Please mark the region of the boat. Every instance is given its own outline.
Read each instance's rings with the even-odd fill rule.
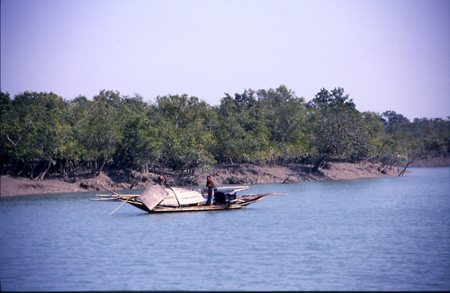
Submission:
[[[121,195],[114,191],[109,190],[113,195],[96,194],[99,198],[90,199],[93,200],[110,200],[123,202],[119,207],[110,214],[111,215],[121,206],[125,203],[127,203],[139,209],[149,213],[189,212],[196,211],[203,211],[226,210],[239,209],[261,200],[266,196],[271,195],[286,195],[284,194],[271,193],[238,195],[235,193],[248,189],[248,186],[225,187],[217,188],[214,193],[214,203],[210,205],[206,205],[207,189],[197,189],[173,187],[164,187],[158,184],[151,184],[145,191],[138,195]]]

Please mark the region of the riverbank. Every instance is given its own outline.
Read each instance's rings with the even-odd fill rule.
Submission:
[[[379,177],[396,176],[403,169],[394,167],[386,167],[378,163],[340,163],[332,162],[315,174],[310,173],[310,166],[306,165],[272,166],[262,166],[249,164],[217,165],[211,172],[200,169],[195,170],[193,174],[182,172],[168,172],[164,174],[165,184],[169,186],[203,186],[207,175],[211,175],[216,185],[239,184],[288,183],[311,181],[317,181],[351,179]],[[1,197],[35,194],[83,192],[89,191],[137,189],[144,189],[150,184],[156,181],[160,174],[148,173],[118,171],[120,172],[108,173],[102,172],[98,177],[88,173],[80,174],[75,178],[65,180],[60,176],[51,176],[41,181],[35,181],[21,177],[1,176]],[[450,160],[432,160],[428,162],[418,162],[419,166],[450,166]]]

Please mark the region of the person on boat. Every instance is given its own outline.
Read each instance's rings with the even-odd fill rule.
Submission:
[[[162,174],[160,175],[159,176],[157,180],[157,183],[162,186],[164,186],[164,178]]]
[[[208,197],[206,203],[206,205],[211,205],[211,203],[213,200],[214,191],[215,185],[210,176],[207,176],[206,186],[208,190]]]

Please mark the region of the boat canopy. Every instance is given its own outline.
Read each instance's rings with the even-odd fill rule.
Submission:
[[[162,186],[157,184],[154,184],[149,187],[141,194],[139,196],[137,199],[140,201],[151,210],[167,197],[168,193]]]
[[[151,210],[158,205],[163,206],[173,207],[177,207],[193,205],[204,204],[206,200],[200,191],[192,189],[180,188],[165,188],[157,184],[153,184],[142,193],[137,199],[143,203]]]

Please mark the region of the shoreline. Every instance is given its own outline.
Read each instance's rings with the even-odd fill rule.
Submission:
[[[216,165],[213,171],[209,172],[201,169],[196,169],[193,175],[182,172],[170,172],[165,174],[165,184],[169,186],[203,186],[207,175],[211,175],[217,186],[235,184],[246,185],[270,183],[277,183],[281,184],[312,181],[340,180],[397,176],[403,168],[390,166],[386,168],[380,163],[362,162],[358,163],[329,162],[325,168],[321,168],[319,174],[309,174],[310,165],[293,164],[286,166],[263,166],[250,164]],[[25,195],[60,193],[72,193],[94,191],[144,189],[150,184],[156,181],[159,174],[132,171],[126,175],[122,170],[113,174],[101,173],[98,177],[88,173],[80,175],[76,180],[66,181],[60,176],[50,176],[41,181],[32,180],[22,177],[12,177],[8,175],[2,175],[0,179],[1,189],[0,198]],[[450,158],[439,158],[442,160],[434,160],[427,162],[418,161],[413,167],[429,167],[450,166]],[[412,172],[407,170],[406,174]]]

